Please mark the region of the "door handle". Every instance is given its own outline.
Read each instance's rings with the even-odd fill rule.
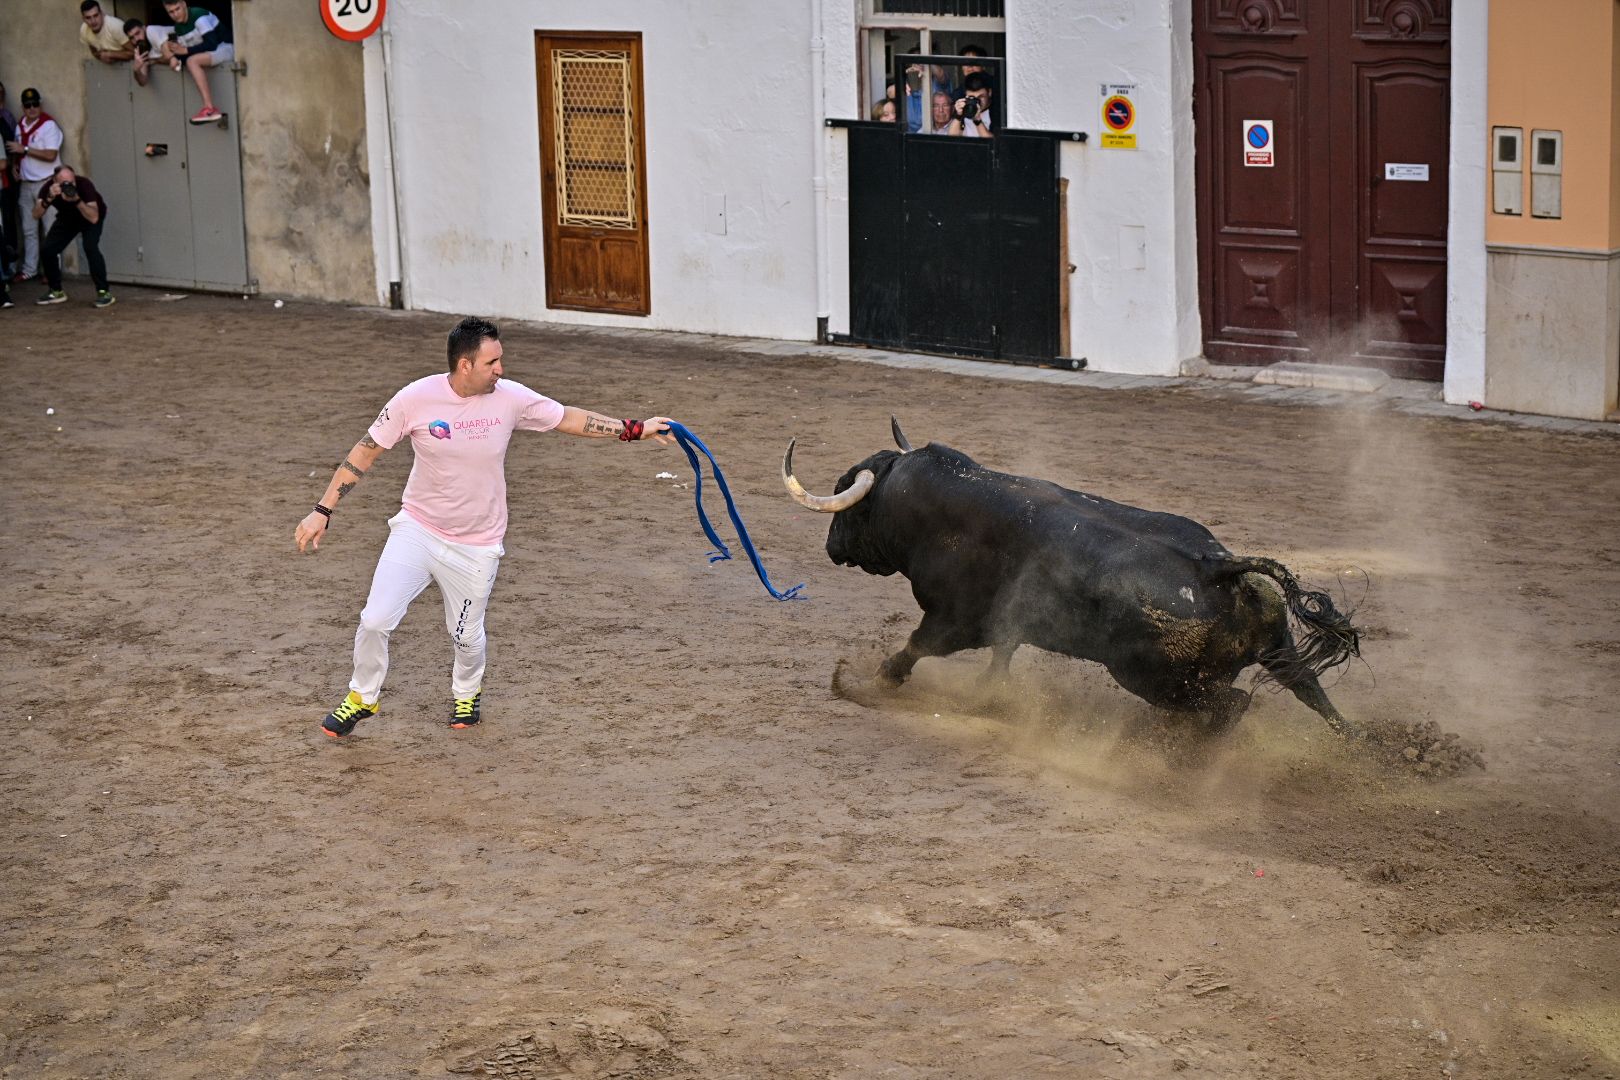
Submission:
[[[152,157],[166,156],[168,153],[168,145],[165,143],[146,143],[144,149],[145,156]]]

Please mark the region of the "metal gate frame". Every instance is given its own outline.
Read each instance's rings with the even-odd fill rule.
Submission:
[[[210,70],[210,89],[226,120],[195,126],[186,121],[202,105],[190,75],[154,64],[148,86],[136,85],[126,65],[106,65],[89,58],[84,63],[89,173],[108,198],[108,223],[101,242],[110,280],[132,284],[256,294],[259,285],[251,275],[247,247],[238,90],[240,63]]]
[[[1000,128],[992,140],[967,140],[907,131],[904,94],[900,94],[895,123],[826,119],[825,126],[846,129],[849,138],[850,264],[850,333],[829,335],[830,342],[964,356],[1022,364],[1078,368],[1084,363],[1060,355],[1060,345],[1068,336],[1062,320],[1061,288],[1065,278],[1059,142],[1086,142],[1086,133]],[[937,157],[942,146],[948,154],[984,155],[990,180],[989,215],[978,232],[992,241],[975,249],[983,275],[993,286],[984,292],[991,306],[987,339],[977,343],[942,343],[927,330],[936,324],[924,314],[931,297],[917,295],[920,276],[910,272],[912,251],[906,240],[915,211],[925,211],[919,199],[922,176],[908,177],[908,162],[919,156]],[[905,65],[960,65],[962,57],[907,54],[895,57],[895,86],[903,88]],[[996,87],[1004,87],[1000,58],[981,58],[974,61],[989,70]],[[1002,118],[1008,112],[1004,98],[997,103]],[[863,248],[886,253],[862,258]],[[931,217],[929,224],[937,228],[946,224]],[[1046,273],[1030,271],[1044,265]]]

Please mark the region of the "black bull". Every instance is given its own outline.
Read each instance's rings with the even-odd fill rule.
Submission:
[[[882,450],[848,470],[829,497],[809,495],[792,475],[792,442],[783,462],[784,481],[793,497],[811,509],[834,513],[825,547],[832,561],[878,575],[903,574],[924,614],[904,648],[885,660],[878,675],[891,686],[905,680],[918,659],[988,646],[992,651],[990,674],[1003,674],[1020,644],[1101,663],[1121,686],[1157,707],[1202,716],[1213,731],[1223,729],[1241,717],[1251,695],[1232,686],[1243,669],[1259,663],[1263,676],[1286,687],[1342,735],[1355,733],[1325,695],[1318,676],[1359,653],[1358,632],[1325,594],[1304,590],[1286,568],[1271,559],[1234,556],[1203,526],[1185,517],[1127,506],[1040,480],[986,470],[960,452],[936,443],[913,451],[896,423],[893,432],[901,451]]]

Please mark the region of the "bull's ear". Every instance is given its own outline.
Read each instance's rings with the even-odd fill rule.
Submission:
[[[891,414],[891,426],[894,439],[902,453],[907,453],[912,452],[913,448],[904,434],[895,416]]]

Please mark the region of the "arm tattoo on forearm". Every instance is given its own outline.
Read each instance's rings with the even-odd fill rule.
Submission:
[[[585,421],[584,432],[587,436],[606,435],[617,436],[623,429],[622,422],[603,418],[593,415],[588,415]]]
[[[356,482],[351,481],[340,485],[338,489],[338,496],[340,499],[344,497],[356,486]]]
[[[363,477],[365,471],[354,465],[351,461],[346,458],[341,464],[339,468],[345,469],[352,473],[357,478]]]
[[[381,449],[380,445],[368,434],[365,434],[360,441],[361,446],[368,449]]]

